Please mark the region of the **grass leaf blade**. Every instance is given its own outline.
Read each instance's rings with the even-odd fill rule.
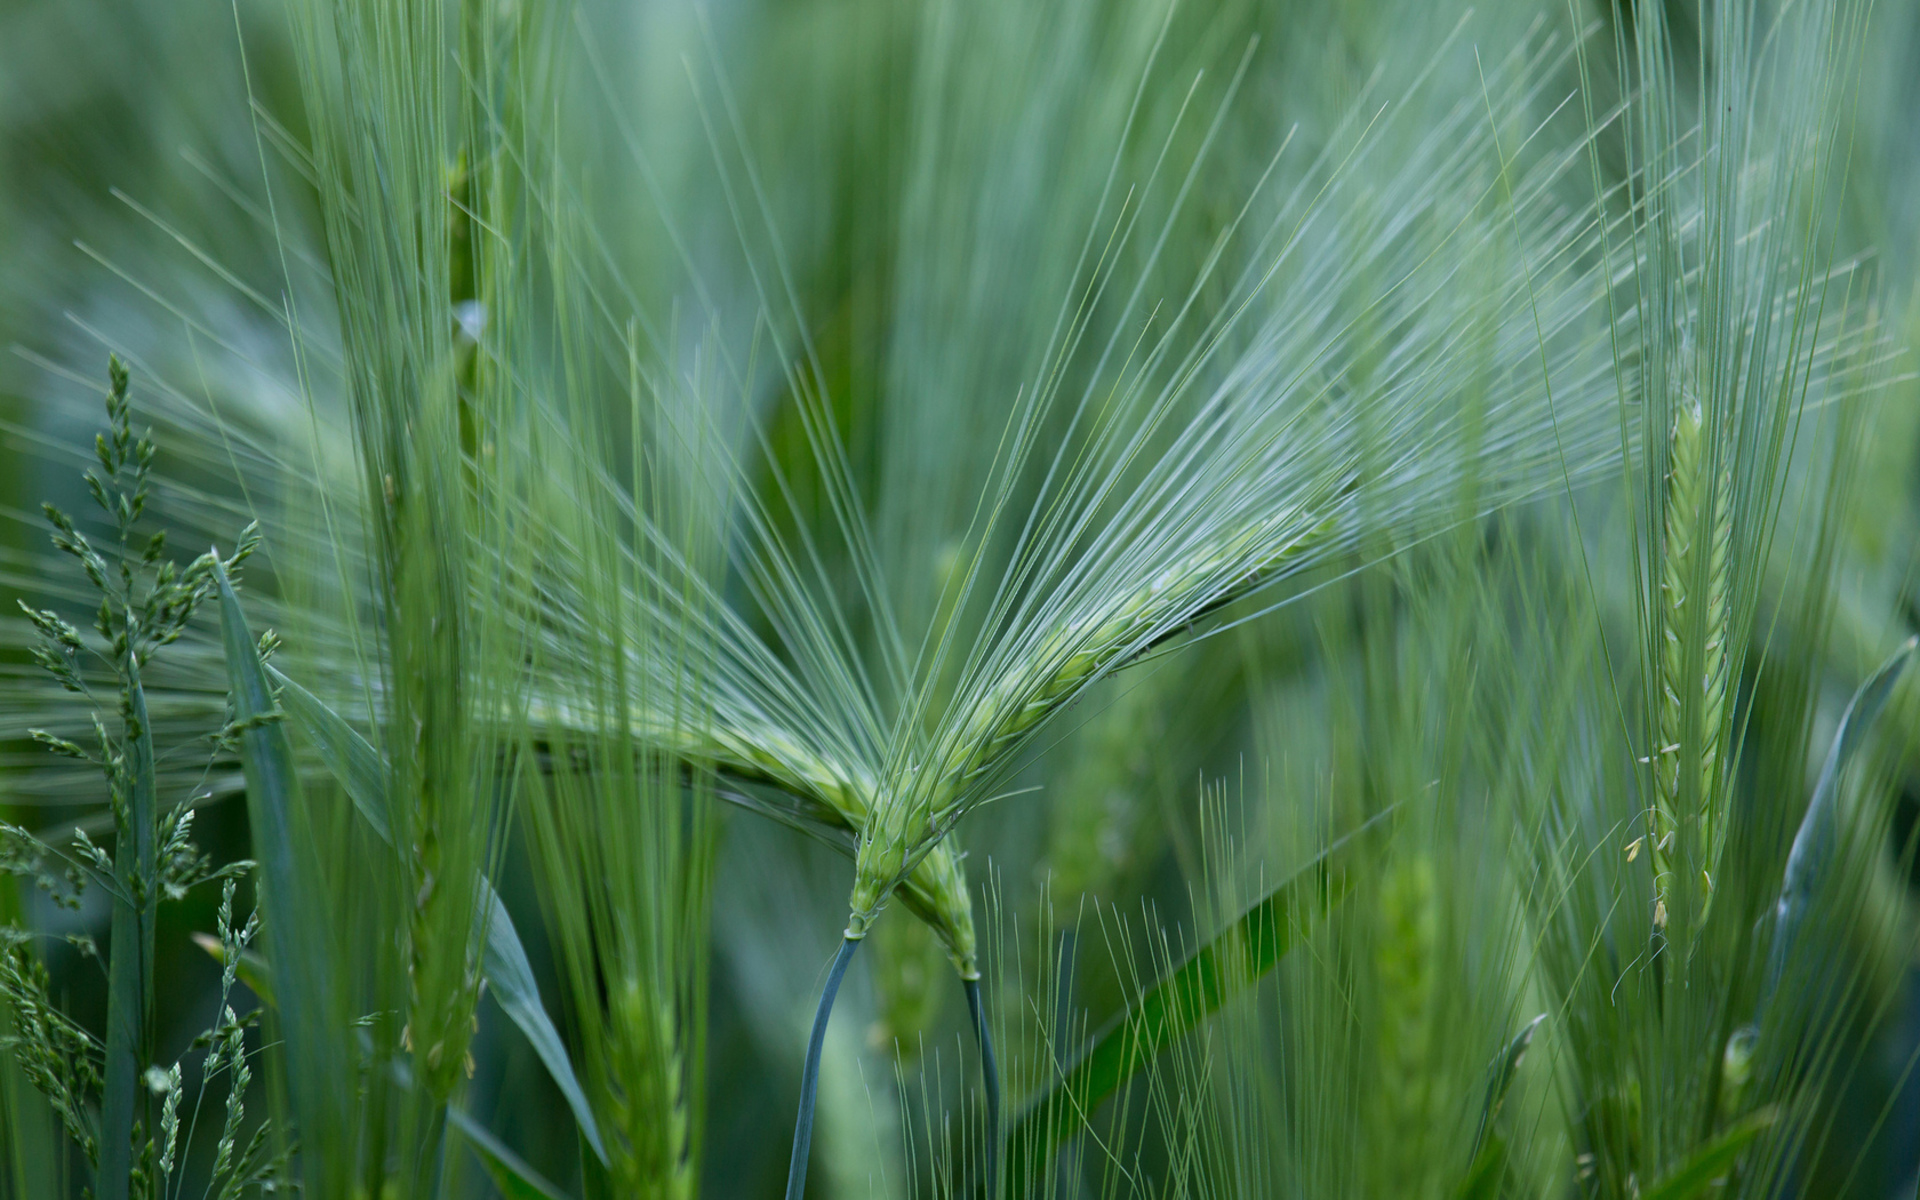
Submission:
[[[1506,1142],[1495,1129],[1494,1122],[1534,1036],[1548,1014],[1541,1013],[1523,1026],[1509,1042],[1491,1066],[1487,1092],[1466,1176],[1454,1193],[1456,1200],[1490,1200],[1498,1194],[1506,1173],[1509,1154]]]
[[[327,1027],[314,1009],[324,994],[326,964],[318,959],[329,940],[327,932],[313,923],[318,911],[311,872],[298,856],[294,809],[299,783],[291,747],[258,649],[223,563],[214,561],[214,575],[218,591],[224,652],[236,724],[241,725],[240,744],[254,854],[261,874],[270,962],[274,963],[282,1031],[291,1061],[291,1093],[299,1103],[305,1128],[316,1129],[325,1119],[310,1109],[344,1093],[334,1082],[329,1064],[338,1060],[319,1043]]]
[[[392,845],[391,826],[387,810],[388,792],[385,767],[377,750],[330,707],[271,665],[266,670],[280,689],[280,696],[287,713],[301,733],[318,750],[325,766],[382,841]]]
[[[1098,1034],[1091,1045],[1043,1093],[1029,1101],[1008,1135],[1009,1179],[1024,1182],[1035,1177],[1054,1148],[1085,1123],[1095,1109],[1165,1048],[1217,1011],[1236,995],[1259,982],[1292,947],[1299,923],[1323,914],[1343,898],[1351,885],[1344,874],[1327,869],[1333,853],[1387,815],[1383,812],[1340,840],[1255,903],[1156,984]]]
[[[484,877],[480,881],[481,899],[486,911],[487,930],[484,969],[497,1003],[528,1039],[572,1109],[585,1139],[603,1165],[608,1161],[601,1135],[589,1104],[573,1070],[564,1045],[543,1004],[527,956],[507,910],[492,886]]]
[[[1509,1154],[1505,1139],[1496,1133],[1485,1139],[1466,1177],[1454,1193],[1455,1200],[1496,1200],[1507,1173]]]
[[[508,1200],[569,1200],[565,1193],[541,1175],[456,1104],[447,1109],[448,1121],[466,1137],[496,1188]]]
[[[1838,838],[1835,798],[1844,769],[1858,752],[1870,727],[1890,696],[1920,638],[1909,638],[1856,692],[1845,711],[1790,850],[1776,912],[1776,923],[1759,1007],[1763,1015],[1776,989],[1809,911],[1813,894],[1834,854]]]
[[[1643,1200],[1693,1200],[1707,1190],[1713,1182],[1726,1174],[1741,1151],[1774,1123],[1776,1113],[1771,1109],[1764,1109],[1750,1115],[1698,1150],[1690,1159],[1643,1194]]]
[[[1496,1062],[1489,1081],[1488,1090],[1476,1137],[1471,1161],[1478,1161],[1499,1110],[1517,1074],[1518,1068],[1528,1049],[1535,1034],[1548,1015],[1543,1012],[1527,1023],[1508,1044]]]

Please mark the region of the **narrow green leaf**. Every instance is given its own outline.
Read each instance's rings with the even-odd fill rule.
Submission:
[[[1534,1036],[1547,1015],[1542,1013],[1523,1026],[1490,1065],[1488,1087],[1466,1175],[1454,1193],[1456,1200],[1493,1200],[1505,1175],[1509,1154],[1506,1142],[1497,1132],[1494,1122]]]
[[[303,737],[315,747],[327,769],[345,791],[350,800],[382,841],[392,845],[385,767],[377,750],[326,704],[271,665],[267,670],[280,691],[281,702]]]
[[[1465,1178],[1454,1193],[1455,1200],[1496,1200],[1500,1193],[1500,1185],[1506,1174],[1509,1153],[1505,1139],[1496,1133],[1485,1138]]]
[[[496,1002],[525,1035],[565,1097],[590,1147],[604,1165],[607,1161],[602,1136],[559,1035],[543,1005],[527,955],[506,908],[484,875],[479,882],[483,918],[488,923],[483,969]],[[319,751],[324,764],[380,838],[392,844],[387,814],[386,770],[378,751],[340,716],[311,693],[275,670],[289,717]]]
[[[294,806],[299,783],[284,723],[271,719],[278,711],[259,652],[224,565],[215,560],[214,573],[218,589],[225,659],[236,721],[252,724],[239,736],[254,853],[264,886],[265,931],[276,977],[284,986],[277,989],[283,1034],[289,1049],[293,1093],[308,1110],[343,1094],[331,1078],[333,1057],[320,1044],[326,1027],[315,1010],[325,992],[326,967],[319,959],[329,940],[326,930],[312,923],[320,909],[311,893],[311,874],[298,849],[304,843],[295,834]],[[317,1112],[301,1114],[310,1129],[322,1124]]]
[[[1642,1194],[1642,1200],[1694,1200],[1728,1172],[1742,1150],[1775,1122],[1776,1114],[1773,1109],[1762,1109],[1748,1116],[1696,1151],[1690,1159]]]
[[[1538,1028],[1547,1017],[1543,1012],[1531,1020],[1513,1037],[1492,1066],[1487,1093],[1480,1120],[1470,1161],[1477,1164],[1499,1110]]]
[[[1920,640],[1909,637],[1856,692],[1844,713],[1804,816],[1791,847],[1776,912],[1776,919],[1760,1006],[1763,1014],[1776,989],[1806,921],[1812,900],[1833,857],[1839,838],[1835,799],[1845,768],[1859,751],[1869,729],[1887,701]]]
[[[1079,1129],[1099,1106],[1164,1049],[1221,1008],[1226,1002],[1260,981],[1294,945],[1296,927],[1341,901],[1351,886],[1344,873],[1329,871],[1329,858],[1347,842],[1388,815],[1384,813],[1344,837],[1258,901],[1199,948],[1096,1036],[1093,1042],[1055,1082],[1025,1105],[1008,1137],[1009,1179],[1022,1183],[1036,1175],[1056,1146]]]
[[[571,1066],[564,1044],[544,1007],[526,954],[506,908],[489,882],[482,878],[480,884],[488,921],[484,969],[496,1002],[523,1032],[565,1096],[588,1143],[604,1166],[608,1158],[593,1113]]]
[[[542,1176],[478,1122],[457,1106],[450,1105],[447,1110],[449,1122],[465,1136],[497,1189],[508,1200],[569,1200],[565,1193]]]

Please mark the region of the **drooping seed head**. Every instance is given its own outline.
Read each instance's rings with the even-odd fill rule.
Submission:
[[[924,864],[953,825],[981,799],[976,784],[1008,761],[1047,718],[1072,703],[1090,684],[1121,663],[1272,578],[1330,539],[1336,526],[1333,516],[1312,517],[1294,508],[1254,522],[1211,545],[1164,564],[1127,586],[1105,590],[1077,613],[1070,611],[1018,653],[992,682],[977,691],[947,735],[937,739],[931,769],[906,769],[893,787],[881,793],[861,833],[847,937],[863,936],[903,876]]]

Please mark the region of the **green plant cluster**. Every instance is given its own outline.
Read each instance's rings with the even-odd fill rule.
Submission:
[[[25,615],[0,629],[0,1197],[891,1197],[1406,1197],[1562,1200],[1920,1196],[1920,487],[1920,218],[1900,202],[1919,178],[1920,5],[1879,0],[1234,0],[666,0],[21,0],[0,10],[0,263],[0,579]]]

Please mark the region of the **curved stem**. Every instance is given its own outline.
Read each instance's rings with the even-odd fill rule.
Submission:
[[[831,966],[816,1013],[802,1076],[800,1105],[797,1117],[785,1200],[802,1200],[804,1194],[822,1049],[832,1007],[843,976],[860,942],[855,939],[844,939]]]
[[[988,1200],[997,1200],[999,1193],[998,1183],[1001,1134],[1001,1106],[1000,1083],[989,1029],[982,1002],[979,979],[971,978],[963,981],[981,1055],[987,1107],[986,1170],[986,1193]]]

